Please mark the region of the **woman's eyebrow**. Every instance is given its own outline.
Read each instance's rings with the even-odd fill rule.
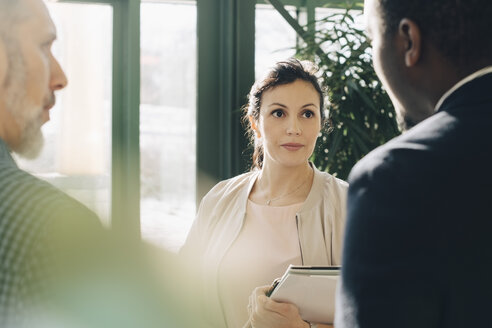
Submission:
[[[309,103],[304,105],[303,104],[302,108],[311,106],[318,107],[316,105],[312,103]]]
[[[280,103],[273,103],[268,105],[269,107],[274,106],[280,106],[286,108],[288,107]]]

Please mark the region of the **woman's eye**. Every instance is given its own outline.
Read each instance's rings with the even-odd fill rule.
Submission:
[[[283,116],[284,115],[282,111],[280,110],[276,110],[272,112],[272,115],[275,117],[279,118]]]
[[[310,118],[314,116],[314,113],[311,111],[306,111],[303,113],[303,117],[308,118]]]

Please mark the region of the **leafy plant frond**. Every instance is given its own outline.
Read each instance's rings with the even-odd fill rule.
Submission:
[[[327,171],[341,178],[346,179],[353,165],[371,150],[399,134],[393,107],[389,98],[378,79],[373,69],[371,57],[371,49],[364,32],[356,26],[354,16],[354,9],[360,8],[360,4],[352,5],[348,4],[344,12],[332,13],[314,22],[318,28],[315,32],[304,32],[302,37],[307,42],[297,50],[297,58],[314,60],[320,69],[324,86],[328,91],[328,109],[333,126],[333,132],[324,131],[319,139],[317,147],[311,159],[319,169]]]

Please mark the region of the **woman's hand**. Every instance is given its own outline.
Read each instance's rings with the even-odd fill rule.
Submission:
[[[307,322],[303,321],[299,314],[298,309],[295,305],[287,303],[282,303],[276,302],[266,296],[266,292],[270,289],[270,286],[262,286],[255,289],[249,298],[248,311],[252,328],[274,328],[278,327],[303,328],[309,328],[309,324]]]

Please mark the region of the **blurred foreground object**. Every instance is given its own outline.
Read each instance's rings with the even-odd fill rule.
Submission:
[[[163,253],[156,263],[155,252],[139,242],[105,230],[94,213],[53,186],[19,169],[11,156],[11,151],[26,158],[36,158],[44,144],[40,127],[50,119],[50,111],[55,103],[55,92],[67,86],[66,76],[50,49],[56,38],[56,29],[42,0],[0,0],[0,327],[92,327],[185,327],[192,316],[189,309],[183,314],[179,276],[183,276],[171,257]],[[156,271],[156,267],[166,268],[164,272]]]

